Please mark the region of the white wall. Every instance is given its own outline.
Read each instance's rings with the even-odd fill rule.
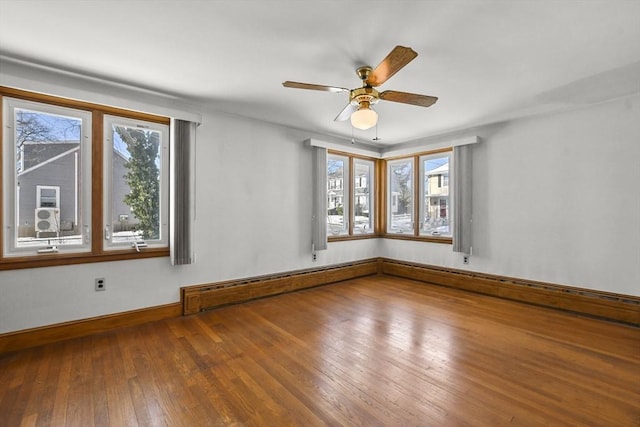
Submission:
[[[165,304],[179,301],[179,287],[184,286],[334,264],[377,256],[377,239],[332,244],[327,251],[318,252],[318,262],[311,262],[311,149],[302,143],[312,135],[279,126],[206,111],[197,134],[196,187],[196,265],[170,267],[169,258],[165,258],[19,270],[0,271],[0,333]],[[106,277],[107,291],[94,292],[95,277]]]
[[[171,267],[167,258],[6,271],[0,271],[0,333],[165,304],[179,301],[179,288],[183,286],[340,263],[379,256],[558,283],[640,296],[640,193],[637,188],[640,177],[640,98],[636,97],[580,110],[521,120],[473,131],[484,139],[474,149],[474,197],[475,203],[474,254],[469,265],[463,267],[460,256],[452,253],[449,245],[382,239],[329,243],[329,250],[320,252],[318,262],[310,262],[311,152],[301,141],[317,135],[246,119],[204,111],[198,132],[196,178],[196,265]],[[53,78],[31,75],[24,89],[44,90]],[[97,277],[106,277],[107,291],[95,293],[93,281]],[[74,97],[71,83],[64,88],[64,95]],[[1,78],[0,84],[9,84],[11,79]],[[86,90],[75,95],[83,100]]]
[[[311,215],[312,197],[311,190],[312,174],[311,149],[302,143],[309,137],[309,133],[232,116],[210,114],[198,130],[197,151],[196,247],[197,271],[190,279],[194,284],[334,264],[377,256],[377,239],[331,245],[328,250],[318,252],[318,262],[311,262]]]
[[[462,255],[451,253],[451,246],[386,239],[381,242],[381,256],[434,265],[451,267],[631,295],[640,295],[640,95],[603,104],[550,115],[517,120],[473,130],[483,141],[473,147],[473,197],[474,203],[473,254],[468,265],[462,265]]]

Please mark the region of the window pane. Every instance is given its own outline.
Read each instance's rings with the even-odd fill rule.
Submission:
[[[388,163],[388,218],[387,231],[390,233],[414,234],[413,225],[413,187],[412,183],[413,173],[413,159],[401,159],[403,160],[392,161]]]
[[[348,234],[348,185],[346,188],[344,183],[348,182],[348,157],[333,155],[329,154],[327,160],[327,230],[329,235]]]
[[[450,202],[449,179],[449,155],[444,155],[440,154],[438,155],[421,157],[421,174],[423,178],[421,184],[421,235],[451,236],[450,219],[451,221]]]
[[[50,247],[54,248],[81,246],[86,243],[83,239],[89,222],[82,219],[90,214],[84,207],[89,197],[88,180],[83,179],[83,168],[88,166],[83,159],[86,155],[82,142],[84,127],[90,129],[89,119],[86,113],[64,108],[35,103],[11,100],[7,109],[12,119],[13,127],[12,138],[15,175],[5,185],[9,184],[10,192],[6,201],[14,206],[14,212],[8,212],[7,220],[14,224],[8,229],[14,231],[8,239],[8,250]]]
[[[373,176],[374,164],[370,161],[359,159],[354,159],[354,223],[354,233],[374,233],[373,218],[374,209],[372,196],[374,191],[373,184],[374,183]]]
[[[166,132],[162,126],[151,124],[130,124],[116,118],[108,118],[109,133],[105,138],[110,141],[109,150],[105,156],[110,163],[108,167],[110,171],[109,187],[105,191],[109,198],[106,202],[107,206],[106,235],[112,245],[130,244],[135,241],[156,242],[166,239],[166,232],[163,228],[163,185],[162,180],[163,172],[163,143]]]

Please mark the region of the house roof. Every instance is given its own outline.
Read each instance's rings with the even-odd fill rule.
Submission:
[[[436,175],[446,173],[448,173],[449,169],[449,164],[448,162],[436,168],[429,171],[429,175]]]
[[[80,145],[76,142],[65,142],[27,142],[23,145],[24,149],[23,162],[23,168],[19,175],[27,174],[68,155],[80,151]],[[126,157],[114,148],[113,153],[125,162],[127,161]]]
[[[23,146],[23,173],[30,169],[38,167],[45,163],[49,162],[53,159],[57,158],[79,149],[79,145],[77,141],[75,142],[25,142]]]

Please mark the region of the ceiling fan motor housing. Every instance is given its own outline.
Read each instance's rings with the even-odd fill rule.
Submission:
[[[354,89],[350,91],[350,102],[354,104],[359,105],[363,102],[368,102],[371,106],[379,101],[379,94],[377,90],[371,87],[366,86],[360,88]]]
[[[373,69],[369,66],[363,66],[356,69],[356,73],[359,78],[364,82],[369,78],[369,76]]]

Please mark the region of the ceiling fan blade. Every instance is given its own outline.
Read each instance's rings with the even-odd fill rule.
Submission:
[[[354,103],[350,103],[345,106],[345,107],[338,115],[334,120],[335,121],[344,121],[348,119],[349,119],[353,112],[354,112],[358,109],[358,105],[352,104]]]
[[[379,94],[380,99],[387,101],[397,102],[425,107],[428,107],[434,104],[438,99],[437,97],[416,94],[396,91],[389,90],[391,91],[384,91]]]
[[[326,91],[336,93],[349,92],[349,89],[345,88],[329,86],[320,85],[304,83],[288,81],[282,83],[284,87],[293,88],[315,90],[322,91]]]
[[[373,87],[379,86],[386,81],[415,58],[418,54],[410,48],[401,46],[396,46],[387,56],[370,74],[366,81],[367,84]]]

